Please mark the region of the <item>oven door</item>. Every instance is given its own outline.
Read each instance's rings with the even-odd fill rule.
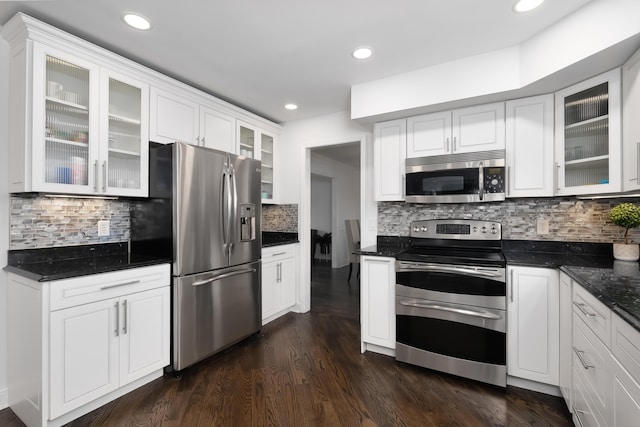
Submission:
[[[506,281],[505,268],[499,267],[462,266],[445,264],[396,261],[396,295],[409,297],[470,305],[504,310],[506,306]]]
[[[431,300],[396,296],[396,360],[504,387],[506,386],[506,311]]]

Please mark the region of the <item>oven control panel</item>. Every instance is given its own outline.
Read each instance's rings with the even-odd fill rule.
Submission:
[[[501,223],[488,221],[466,220],[455,220],[421,220],[412,222],[410,232],[410,236],[414,238],[427,238],[444,239],[467,240],[501,240]]]

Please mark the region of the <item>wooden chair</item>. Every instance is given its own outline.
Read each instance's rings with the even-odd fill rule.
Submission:
[[[360,222],[357,218],[352,220],[345,220],[345,227],[346,231],[348,252],[349,260],[349,269],[348,281],[349,283],[351,276],[354,262],[358,264],[357,278],[360,279],[360,262],[359,255],[352,253],[356,250],[360,249]]]

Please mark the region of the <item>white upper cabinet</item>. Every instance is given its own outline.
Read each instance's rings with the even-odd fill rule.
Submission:
[[[263,203],[275,203],[277,186],[275,185],[277,169],[275,163],[276,158],[277,136],[255,124],[237,120],[237,130],[236,128],[239,149],[238,153],[242,156],[258,159],[262,161],[261,170],[261,197]]]
[[[623,145],[623,172],[622,191],[640,190],[640,110],[640,51],[637,51],[622,68],[622,83],[623,97],[622,101],[623,115],[623,133],[622,137]]]
[[[199,144],[198,138],[199,134],[199,104],[194,100],[185,95],[181,95],[177,93],[162,90],[153,86],[151,89],[150,102],[151,109],[150,120],[150,140],[156,142],[166,144],[178,141],[195,145]]]
[[[171,91],[165,90],[152,86],[150,100],[151,111],[150,126],[150,141],[166,144],[178,141],[215,149],[231,153],[238,154],[235,139],[236,121],[233,116],[205,103],[198,97],[190,93],[177,90]]]
[[[148,86],[123,70],[116,71],[100,63],[60,48],[29,40],[23,40],[12,46],[12,102],[25,107],[10,110],[10,131],[12,143],[10,149],[10,176],[12,192],[34,191],[70,194],[122,196],[148,196]]]
[[[374,168],[375,190],[376,201],[400,201],[404,200],[405,188],[405,167],[407,140],[406,136],[407,124],[406,118],[374,124]]]
[[[452,121],[451,111],[434,113],[407,118],[407,157],[411,158],[451,153],[452,131],[451,125]]]
[[[616,69],[560,91],[555,94],[556,135],[555,139],[557,170],[557,195],[575,195],[620,192],[621,188],[621,84],[620,69]]]
[[[407,118],[407,157],[411,158],[436,155],[505,149],[504,117],[504,103],[500,102],[455,110],[435,113]]]
[[[505,143],[504,103],[500,102],[455,110],[452,112],[453,124],[453,130],[452,153],[460,153],[505,149]]]
[[[507,175],[507,197],[552,197],[554,193],[553,137],[554,133],[553,112],[554,105],[553,94],[539,96],[506,102],[506,153]]]
[[[200,114],[200,119],[199,144],[202,146],[236,154],[238,153],[235,135],[236,125],[236,121],[234,117],[207,106],[200,106],[199,110]]]

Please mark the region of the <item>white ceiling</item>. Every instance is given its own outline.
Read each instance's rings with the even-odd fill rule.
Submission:
[[[538,10],[517,16],[511,9],[516,0],[448,0],[233,0],[223,1],[201,0],[96,0],[0,1],[0,23],[4,23],[17,12],[21,11],[178,79],[279,123],[349,110],[350,86],[456,59],[518,44],[586,4],[591,0],[547,0]],[[136,11],[151,19],[154,27],[148,33],[126,27],[120,19],[123,11]],[[350,57],[351,49],[361,45],[371,46],[375,52],[371,59],[357,62]],[[290,101],[301,106],[297,111],[286,111],[283,106]]]

